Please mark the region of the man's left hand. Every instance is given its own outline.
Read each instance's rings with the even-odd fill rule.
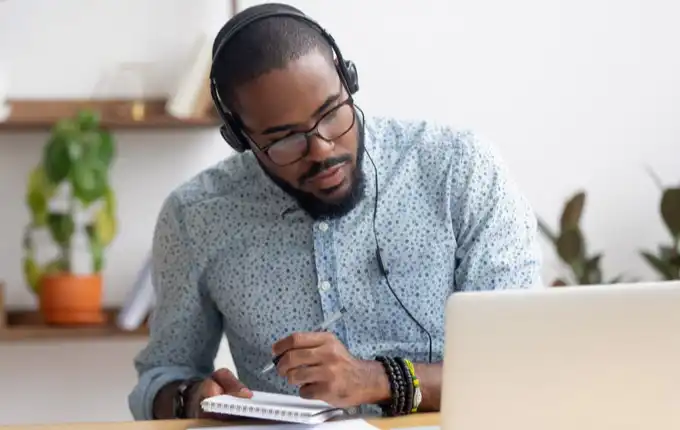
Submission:
[[[357,359],[350,354],[342,343],[331,332],[297,332],[279,341],[273,347],[274,355],[283,355],[277,366],[278,373],[287,379],[289,383],[300,387],[300,397],[321,400],[337,407],[345,407],[379,403],[390,399],[389,381],[380,362]]]

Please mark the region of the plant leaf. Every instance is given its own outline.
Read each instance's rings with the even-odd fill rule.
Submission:
[[[584,273],[583,280],[582,284],[587,284],[591,285],[600,284],[602,281],[602,274],[600,266],[600,261],[603,254],[597,254],[591,258],[586,260]]]
[[[97,132],[99,136],[98,143],[97,153],[100,161],[104,166],[109,168],[115,155],[115,147],[112,135],[107,131],[102,131]]]
[[[659,247],[659,255],[662,260],[664,260],[669,261],[676,253],[673,247],[662,245],[660,246]]]
[[[55,188],[48,180],[44,169],[42,165],[38,165],[31,172],[29,176],[27,193],[26,198],[26,203],[31,212],[33,225],[37,227],[43,226],[47,223],[48,204],[49,200],[54,194]]]
[[[69,244],[74,231],[74,223],[72,217],[68,214],[54,213],[50,213],[47,218],[47,223],[53,240],[63,248]]]
[[[32,257],[28,256],[23,258],[23,267],[24,277],[27,283],[31,289],[35,294],[39,293],[40,280],[42,276],[40,268]]]
[[[545,222],[539,218],[537,218],[538,226],[540,232],[554,244],[556,245],[557,243],[557,236]]]
[[[662,197],[660,208],[661,214],[664,222],[676,241],[680,239],[680,188],[669,188],[664,191]]]
[[[73,193],[86,207],[92,203],[105,195],[108,183],[105,169],[98,163],[89,164],[82,160],[74,165],[71,174],[71,180],[73,187]]]
[[[673,266],[674,269],[680,271],[680,255],[673,255],[667,260],[669,264]]]
[[[43,152],[43,166],[47,179],[53,184],[58,184],[68,176],[72,163],[70,152],[70,144],[68,139],[64,137],[54,136],[46,145]]]
[[[99,112],[89,109],[85,109],[78,112],[76,119],[78,126],[81,131],[87,131],[94,130],[98,128],[100,123],[101,117]]]
[[[583,240],[579,229],[570,229],[562,232],[557,241],[557,252],[561,259],[568,264],[572,264],[580,259],[583,254]]]
[[[579,226],[585,203],[585,199],[586,197],[585,192],[580,192],[575,195],[565,204],[560,221],[560,226],[562,231],[570,230],[578,228]]]
[[[673,268],[668,262],[661,259],[655,255],[645,251],[642,251],[641,254],[644,259],[659,273],[662,275],[665,280],[672,280],[676,278],[674,274]]]
[[[95,235],[90,236],[89,246],[93,261],[93,268],[95,273],[99,273],[103,270],[104,251],[104,247],[99,241]]]

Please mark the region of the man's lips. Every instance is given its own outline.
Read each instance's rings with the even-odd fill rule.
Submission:
[[[341,184],[345,179],[345,173],[343,172],[343,168],[347,163],[342,163],[326,170],[310,179],[310,182],[320,189],[327,189],[335,187]]]
[[[324,171],[310,178],[310,181],[317,181],[325,179],[333,175],[334,174],[346,164],[343,162]]]

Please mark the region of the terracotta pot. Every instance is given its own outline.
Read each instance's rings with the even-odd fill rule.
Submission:
[[[39,296],[40,308],[45,323],[59,325],[81,325],[102,324],[105,319],[102,309],[102,280],[101,275],[92,275],[84,276],[67,274],[45,275],[40,282],[40,292]]]

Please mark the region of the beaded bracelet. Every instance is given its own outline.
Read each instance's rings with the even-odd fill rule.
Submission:
[[[396,416],[404,414],[404,407],[406,404],[406,392],[405,375],[399,364],[394,359],[387,357],[380,356],[375,358],[382,364],[389,380],[391,392],[391,403],[380,405],[384,416]]]
[[[397,356],[396,360],[400,366],[402,372],[405,378],[405,396],[406,402],[401,410],[402,414],[407,414],[413,412],[413,405],[415,390],[415,386],[413,380],[413,375],[408,367],[405,359]]]
[[[375,359],[382,364],[388,379],[390,385],[391,401],[387,404],[381,404],[380,406],[382,410],[384,416],[388,416],[392,415],[396,409],[396,405],[398,401],[398,387],[396,384],[396,379],[393,375],[393,371],[388,358],[383,356],[379,356]]]

